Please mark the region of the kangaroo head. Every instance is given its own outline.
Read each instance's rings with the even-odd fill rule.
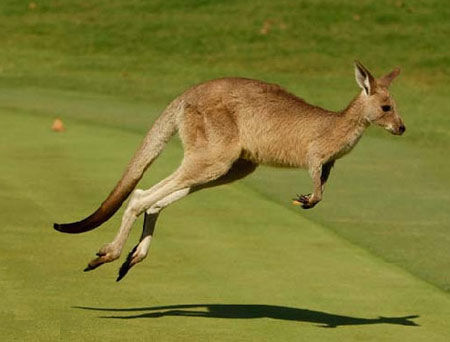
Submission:
[[[373,123],[384,128],[393,134],[400,135],[404,133],[406,129],[402,119],[397,112],[395,102],[390,95],[388,88],[395,77],[397,77],[401,70],[398,67],[388,74],[376,80],[369,71],[359,62],[355,60],[355,75],[357,84],[362,88],[362,93],[360,97],[362,104],[362,114],[368,123]]]

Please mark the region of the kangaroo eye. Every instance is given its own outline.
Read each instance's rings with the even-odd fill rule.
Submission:
[[[381,107],[384,112],[389,112],[391,110],[391,106],[389,105],[385,105],[381,106]]]

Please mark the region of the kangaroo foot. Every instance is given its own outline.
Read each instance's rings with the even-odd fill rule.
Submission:
[[[145,240],[143,240],[143,241],[134,247],[128,255],[126,260],[122,265],[119,270],[119,273],[117,278],[116,281],[120,281],[128,272],[131,268],[132,267],[143,260],[147,256],[148,252],[149,244],[150,243]]]
[[[312,195],[311,194],[303,195],[298,195],[297,193],[297,198],[294,198],[293,200],[293,204],[295,205],[299,205],[304,209],[309,209],[314,207],[318,202],[315,202],[310,199],[312,199]]]
[[[105,245],[96,253],[97,257],[91,260],[88,265],[84,270],[84,272],[90,271],[100,266],[105,263],[111,262],[119,258],[120,254],[120,249],[116,246],[110,243]]]

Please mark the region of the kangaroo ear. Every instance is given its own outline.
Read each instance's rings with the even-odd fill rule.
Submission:
[[[378,82],[381,85],[385,87],[389,87],[389,86],[394,79],[400,74],[400,68],[396,67],[398,68],[396,68],[388,74],[379,79]]]
[[[359,61],[355,61],[355,76],[357,84],[364,90],[366,95],[371,95],[374,93],[376,84],[374,77],[371,74]]]

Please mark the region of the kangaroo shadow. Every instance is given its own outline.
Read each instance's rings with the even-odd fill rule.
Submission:
[[[120,319],[158,318],[166,316],[180,316],[231,319],[245,319],[268,318],[279,320],[283,320],[316,323],[321,327],[334,328],[340,326],[381,324],[391,324],[407,326],[420,326],[411,320],[420,316],[414,315],[399,317],[386,317],[380,316],[377,318],[361,318],[334,314],[318,311],[281,306],[252,304],[254,305],[234,304],[186,304],[184,305],[156,306],[152,307],[132,308],[127,308],[119,309],[115,308],[73,307],[79,309],[112,312],[130,313],[127,315],[120,315],[100,316],[103,318]]]

